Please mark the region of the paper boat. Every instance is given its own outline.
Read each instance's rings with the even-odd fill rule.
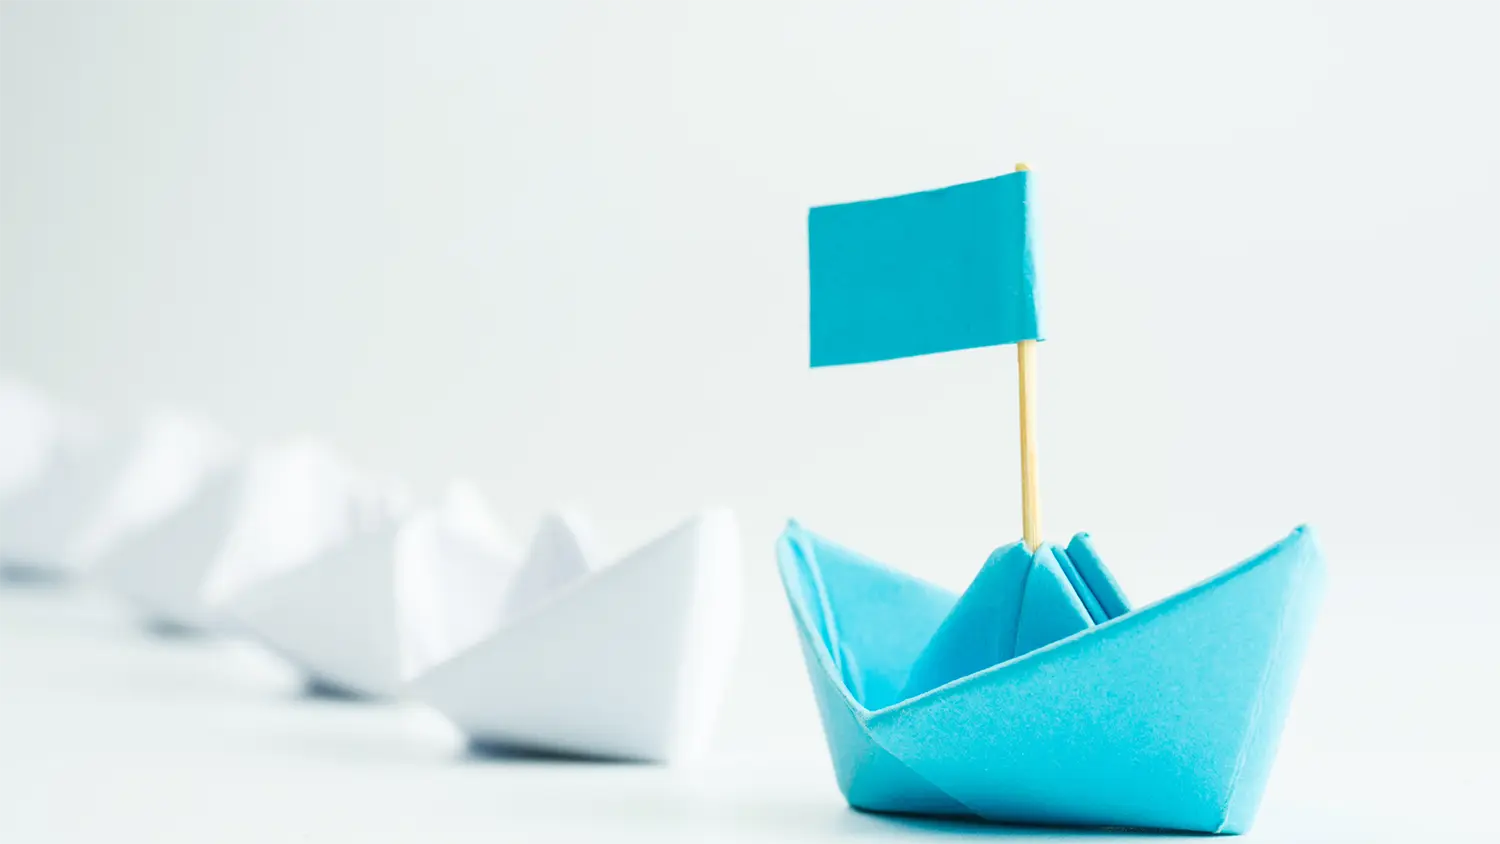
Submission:
[[[796,622],[840,787],[852,807],[869,811],[975,817],[996,822],[1150,828],[1237,834],[1250,826],[1267,780],[1319,598],[1324,574],[1322,559],[1308,530],[1299,529],[1273,547],[1209,580],[1150,606],[1132,610],[1083,535],[1064,549],[1043,545],[1032,555],[1016,545],[996,551],[962,597],[883,566],[790,523],[778,543],[779,567]]]
[[[501,616],[515,582],[522,556],[520,547],[492,514],[480,491],[471,483],[460,481],[451,483],[440,505],[421,510],[403,524],[395,540],[395,581],[400,631],[398,675],[405,680],[484,638],[493,627],[494,619]]]
[[[415,678],[411,693],[445,714],[480,747],[666,763],[691,761],[705,750],[724,694],[740,627],[739,550],[735,520],[727,511],[708,511],[618,561],[601,567],[574,519],[553,516],[543,522],[498,614],[492,615],[487,636]]]
[[[399,687],[399,638],[394,585],[396,539],[407,507],[404,493],[396,485],[360,476],[346,467],[330,450],[311,440],[300,440],[260,454],[247,465],[242,498],[223,546],[204,587],[203,600],[226,626],[252,637],[305,671],[315,687],[352,695],[381,696],[393,694]]]
[[[77,413],[53,403],[32,388],[15,381],[0,380],[0,564],[9,576],[31,579],[64,579],[80,566],[75,544],[88,519],[99,509],[127,459],[127,443],[121,438],[104,435]]]
[[[153,622],[180,628],[205,628],[209,623],[200,596],[205,575],[227,533],[227,519],[237,476],[234,443],[226,434],[204,421],[183,413],[163,411],[146,418],[131,438],[124,461],[98,508],[84,523],[72,545],[72,562],[111,590],[140,607]]]
[[[23,382],[0,375],[0,501],[5,501],[36,483],[45,470],[59,431],[58,411],[41,393]]]
[[[175,506],[159,518],[127,534],[96,562],[90,573],[108,589],[136,606],[151,622],[163,627],[202,632],[216,627],[214,614],[204,595],[205,586],[219,561],[244,492],[245,471],[242,465],[232,462],[206,468],[191,488],[183,491]]]

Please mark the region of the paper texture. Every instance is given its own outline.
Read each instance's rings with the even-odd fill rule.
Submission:
[[[201,597],[202,585],[224,541],[238,491],[238,448],[229,436],[205,421],[177,412],[158,412],[144,421],[125,462],[98,511],[84,524],[74,545],[74,556],[91,576],[141,609],[153,622],[203,630],[212,625]]]
[[[209,477],[226,469],[236,453],[230,437],[206,421],[178,411],[158,411],[145,418],[131,431],[124,459],[108,486],[98,509],[90,515],[71,544],[73,557],[82,566],[91,566],[115,550],[124,540],[152,529],[188,503]]]
[[[23,382],[0,375],[0,504],[36,483],[45,470],[59,430],[57,409],[38,391]]]
[[[123,436],[107,435],[74,411],[49,401],[39,393],[14,381],[0,387],[0,466],[0,563],[15,571],[51,577],[69,576],[82,567],[75,543],[89,521],[100,509],[129,457],[129,441]]]
[[[218,562],[243,494],[244,468],[232,462],[208,472],[179,506],[153,523],[124,537],[115,547],[101,557],[92,574],[110,590],[138,608],[151,622],[196,631],[207,631],[216,628],[214,614],[204,598],[204,587]]]
[[[259,453],[247,466],[243,497],[219,557],[204,588],[204,599],[233,629],[246,633],[302,669],[319,685],[356,695],[383,696],[395,693],[399,685],[399,638],[394,590],[395,542],[403,517],[410,510],[404,490],[390,482],[366,477],[348,468],[330,449],[313,440],[301,439]]]
[[[813,367],[866,362],[1042,338],[1040,307],[1030,234],[1029,173],[1024,172],[903,196],[812,208],[808,220],[811,362]]]
[[[535,751],[652,761],[681,761],[703,752],[721,702],[739,628],[738,542],[732,516],[718,511],[700,516],[615,563],[601,564],[579,516],[558,514],[543,518],[523,559],[471,485],[456,484],[439,504],[410,513],[394,508],[354,506],[360,493],[323,453],[309,452],[279,464],[255,495],[283,505],[291,484],[305,492],[292,508],[250,503],[209,590],[235,625],[302,669],[318,686],[358,696],[387,697],[409,692],[442,711],[479,745],[501,745]],[[268,533],[285,537],[277,548],[263,538]],[[312,488],[327,502],[314,504],[305,491]]]
[[[523,556],[515,540],[492,515],[484,499],[472,484],[461,481],[451,484],[442,502],[415,515],[403,526],[396,539],[395,591],[399,597],[399,623],[402,633],[399,675],[407,679],[477,642],[493,630],[496,618],[501,617]]]
[[[1309,533],[1301,528],[1268,550],[1193,588],[1133,612],[1084,537],[1062,549],[1045,546],[1030,556],[1014,545],[997,551],[961,597],[836,546],[793,523],[778,542],[779,567],[794,614],[840,787],[852,806],[873,811],[966,816],[1004,822],[1155,828],[1224,833],[1244,832],[1251,824],[1267,779],[1321,592],[1324,563]],[[1076,592],[1061,559],[1067,559],[1090,598]],[[1091,618],[1089,604],[1104,612],[1102,623]]]
[[[550,517],[542,523],[501,615],[494,617],[488,637],[415,678],[411,692],[451,718],[477,745],[529,751],[658,762],[687,762],[705,750],[722,700],[740,629],[739,545],[733,516],[723,511],[709,511],[612,564],[596,566],[576,530],[577,518]]]

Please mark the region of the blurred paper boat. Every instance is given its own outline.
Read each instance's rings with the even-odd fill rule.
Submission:
[[[160,411],[146,418],[132,438],[126,459],[97,511],[87,520],[73,546],[73,560],[93,578],[140,608],[154,624],[186,629],[202,629],[209,625],[200,596],[204,578],[224,539],[236,481],[236,447],[232,439],[208,422],[180,412]]]
[[[395,585],[400,619],[399,676],[405,679],[482,639],[502,612],[518,573],[521,549],[493,515],[478,489],[467,481],[452,482],[441,503],[418,512],[403,525],[395,541]]]
[[[219,560],[244,491],[245,470],[242,464],[232,462],[208,468],[165,515],[129,533],[99,559],[91,572],[105,587],[134,605],[150,622],[165,629],[204,632],[217,627],[213,611],[204,598],[204,587]]]
[[[266,451],[248,463],[241,500],[222,549],[203,588],[204,601],[226,626],[247,634],[306,672],[315,687],[357,696],[387,696],[399,686],[399,638],[394,581],[396,539],[407,508],[404,493],[396,485],[364,477],[348,469],[333,452],[313,440],[299,440]]]
[[[853,807],[870,811],[975,817],[999,822],[1151,828],[1218,833],[1240,833],[1248,827],[1264,789],[1318,603],[1324,574],[1321,556],[1305,527],[1258,555],[1188,590],[1133,611],[1082,534],[1065,549],[1044,545],[1031,555],[1018,544],[997,551],[961,597],[832,544],[792,522],[778,543],[779,567],[796,622],[840,787]]]
[[[415,678],[411,692],[453,720],[476,747],[655,762],[689,762],[707,746],[725,690],[740,628],[739,548],[734,517],[726,511],[706,511],[615,563],[601,567],[576,518],[552,516],[542,522],[522,566],[483,638]]]
[[[124,438],[107,436],[74,411],[51,402],[39,392],[17,381],[0,380],[0,564],[9,578],[33,580],[64,580],[79,567],[74,543],[90,517],[99,509],[128,457]]]
[[[66,575],[92,569],[121,546],[150,531],[190,501],[207,478],[224,468],[234,449],[228,437],[208,423],[178,411],[156,411],[126,429],[106,435],[83,421],[75,412],[52,405],[28,387],[0,384],[0,553],[15,564]]]

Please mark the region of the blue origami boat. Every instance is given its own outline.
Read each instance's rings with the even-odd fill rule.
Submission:
[[[1061,548],[1042,543],[1036,432],[1037,345],[1044,337],[1040,291],[1034,258],[1029,169],[1019,164],[1015,173],[929,191],[814,208],[808,215],[810,366],[838,366],[999,345],[1016,345],[1023,542],[996,550],[961,596],[885,567],[790,523],[778,546],[779,567],[793,609],[840,786],[852,807],[873,811],[969,817],[1004,822],[1238,833],[1250,827],[1264,791],[1321,591],[1323,566],[1314,542],[1304,528],[1245,562],[1164,601],[1134,611],[1084,534]]]
[[[778,541],[778,564],[796,622],[839,784],[851,806],[867,811],[965,817],[1012,823],[1150,828],[1217,833],[1241,833],[1251,825],[1268,778],[1322,589],[1325,567],[1307,528],[1202,583],[1145,608],[1133,609],[1083,534],[1065,548],[1043,545],[1031,554],[1020,543],[997,550],[960,596],[829,542],[792,521]]]

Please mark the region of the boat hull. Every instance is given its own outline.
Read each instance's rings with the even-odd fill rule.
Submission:
[[[1266,783],[1323,587],[1324,565],[1310,534],[1302,528],[1263,553],[1177,595],[903,700],[886,704],[873,694],[882,684],[899,686],[900,674],[959,599],[918,581],[847,552],[793,525],[781,541],[779,558],[841,789],[853,807],[876,812],[965,816],[1006,823],[1147,828],[1235,834],[1250,828]],[[870,649],[870,618],[894,606],[870,607],[862,599],[881,590],[905,597],[905,615],[886,625],[911,630],[893,656]]]

